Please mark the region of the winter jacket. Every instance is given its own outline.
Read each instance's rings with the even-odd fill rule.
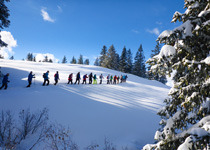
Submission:
[[[58,80],[59,78],[59,74],[57,72],[54,76],[55,80]]]
[[[107,77],[107,80],[109,80],[110,76],[109,78],[109,74]]]
[[[79,80],[80,80],[80,73],[77,73],[76,79]]]
[[[44,78],[46,80],[48,80],[49,79],[48,74],[49,76],[48,72],[46,72]]]
[[[28,81],[32,81],[32,78],[34,78],[34,76],[31,72],[28,76]]]
[[[87,75],[84,75],[83,78],[83,80],[86,80],[87,77],[88,79]]]
[[[95,81],[97,78],[95,74],[93,78]]]
[[[91,79],[93,77],[92,72],[90,75],[89,73],[89,78]]]
[[[114,80],[117,80],[117,76],[114,76]]]
[[[72,80],[73,74],[70,74],[68,80]]]
[[[100,77],[101,81],[103,79],[103,75],[100,75],[99,79]]]
[[[8,77],[9,76],[5,75],[2,81],[3,84],[8,84],[6,83],[10,81],[8,81]]]

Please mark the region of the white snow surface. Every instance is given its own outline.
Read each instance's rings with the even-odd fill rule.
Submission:
[[[156,81],[152,81],[128,74],[128,82],[116,85],[106,85],[106,77],[108,74],[113,75],[121,75],[123,73],[100,67],[85,65],[62,64],[20,61],[14,60],[5,60],[1,59],[0,61],[1,71],[5,74],[10,72],[8,90],[0,90],[0,110],[11,110],[14,114],[18,114],[21,109],[26,109],[30,108],[31,112],[41,110],[45,107],[49,109],[49,116],[50,122],[57,122],[65,126],[69,126],[73,134],[73,139],[78,145],[80,149],[83,149],[92,143],[96,143],[101,147],[98,149],[102,149],[105,137],[111,139],[114,144],[119,149],[126,146],[131,149],[141,149],[145,144],[153,142],[154,134],[157,130],[160,119],[155,113],[163,106],[163,100],[166,98],[170,88]],[[77,72],[81,71],[81,78],[84,74],[92,72],[98,76],[102,73],[104,75],[103,84],[91,85],[67,85],[67,80],[70,73],[74,73],[74,80]],[[30,71],[32,71],[36,76],[35,80],[30,88],[25,88],[27,84],[27,78]],[[49,86],[42,86],[43,79],[42,75],[45,71],[49,70],[50,84]],[[58,85],[54,86],[54,73],[59,70],[60,78]],[[39,150],[39,145],[34,149]]]

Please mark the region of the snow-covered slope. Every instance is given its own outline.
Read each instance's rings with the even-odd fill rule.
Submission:
[[[119,72],[104,68],[94,66],[80,65],[45,63],[5,60],[0,60],[1,71],[5,74],[10,73],[9,78],[10,82],[7,90],[0,90],[0,110],[12,110],[12,112],[16,113],[23,109],[30,108],[31,111],[40,110],[46,107],[49,109],[49,113],[50,121],[60,123],[65,126],[69,126],[73,134],[73,138],[81,149],[89,145],[93,142],[103,146],[104,138],[107,137],[119,148],[127,146],[132,149],[141,148],[144,144],[153,142],[153,135],[158,127],[158,123],[160,119],[156,114],[156,111],[163,105],[162,102],[167,95],[169,88],[166,86],[156,81],[151,81],[128,74],[128,82],[116,85],[107,85],[105,77],[102,85],[96,84],[98,85],[67,85],[67,81],[69,73],[74,73],[74,82],[76,73],[80,71],[82,75],[91,73],[99,75],[102,73],[104,76],[111,75],[121,75],[121,73]],[[27,84],[27,77],[30,71],[36,74],[35,83],[34,80],[31,88],[25,88]],[[42,86],[43,79],[42,74],[48,70],[50,71],[50,86]],[[54,86],[54,73],[59,70],[60,78],[58,85]]]

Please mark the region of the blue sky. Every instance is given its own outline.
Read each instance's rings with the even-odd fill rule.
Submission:
[[[85,58],[89,58],[92,64],[97,56],[99,55],[104,44],[109,48],[113,44],[120,55],[124,46],[132,51],[134,57],[141,43],[147,60],[151,54],[151,50],[155,47],[158,34],[165,30],[172,29],[179,25],[179,24],[170,23],[173,15],[175,11],[184,12],[184,0],[101,0],[13,0],[7,4],[10,11],[10,18],[11,24],[9,28],[5,28],[4,30],[9,31],[17,42],[17,46],[12,49],[15,59],[25,59],[28,52],[45,54],[48,53],[53,54],[55,58],[59,59],[61,61],[64,55],[67,57],[68,63],[74,55],[77,59],[81,53]]]

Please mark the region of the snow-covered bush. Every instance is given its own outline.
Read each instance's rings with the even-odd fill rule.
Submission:
[[[174,86],[169,93],[169,97],[163,102],[167,105],[157,113],[163,118],[160,123],[162,127],[156,132],[155,137],[157,144],[149,144],[144,146],[143,150],[156,149],[166,150],[171,149],[204,149],[209,148],[210,136],[209,126],[210,122],[209,118],[210,112],[210,103],[209,99],[210,95],[210,63],[209,59],[210,51],[210,0],[185,0],[185,5],[186,11],[182,14],[178,12],[175,12],[172,22],[180,21],[184,23],[170,32],[169,30],[163,32],[157,39],[160,43],[165,43],[160,53],[147,61],[152,66],[151,71],[157,71],[161,74],[166,74],[170,75],[172,71],[176,71],[173,78],[174,82]]]

